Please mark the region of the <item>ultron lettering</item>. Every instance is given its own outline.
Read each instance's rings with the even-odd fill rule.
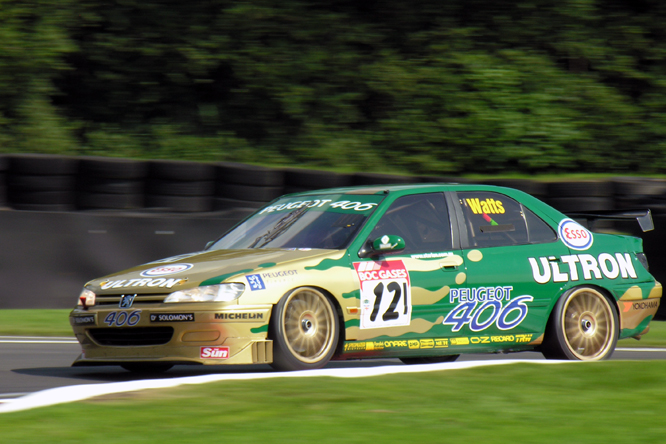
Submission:
[[[155,279],[151,278],[145,278],[141,279],[117,280],[101,282],[101,289],[105,290],[115,288],[138,287],[148,287],[171,288],[176,285],[186,282],[186,279],[174,278],[169,279],[165,278],[159,278]]]
[[[581,279],[587,280],[607,278],[614,279],[620,277],[624,279],[631,278],[636,279],[637,275],[629,253],[616,253],[612,255],[608,253],[602,253],[596,258],[589,254],[566,255],[558,258],[554,256],[534,258],[529,258],[534,280],[538,283],[577,281]]]

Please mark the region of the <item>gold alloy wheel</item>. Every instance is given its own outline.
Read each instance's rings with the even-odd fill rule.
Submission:
[[[615,321],[613,310],[607,299],[599,292],[591,288],[582,288],[571,293],[567,299],[563,308],[562,329],[566,345],[576,358],[582,360],[592,360],[604,358],[613,345],[617,327]]]
[[[293,356],[304,363],[311,364],[319,362],[334,346],[335,313],[331,305],[322,293],[309,287],[292,292],[288,297],[281,321],[282,322],[285,342]]]

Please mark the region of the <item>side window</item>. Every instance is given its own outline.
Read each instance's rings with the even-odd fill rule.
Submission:
[[[440,192],[405,196],[397,199],[383,215],[366,241],[370,242],[384,235],[397,235],[405,239],[405,249],[400,253],[407,254],[447,251],[452,249],[452,236],[448,210],[444,196]]]
[[[502,194],[491,192],[457,192],[463,210],[469,241],[471,247],[492,247],[552,242],[557,239],[555,231],[532,212],[520,203]]]

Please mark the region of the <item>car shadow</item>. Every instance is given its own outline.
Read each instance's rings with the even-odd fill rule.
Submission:
[[[130,372],[118,366],[63,367],[43,367],[19,369],[12,369],[11,372],[23,375],[45,377],[53,377],[90,382],[120,382],[153,379],[168,379],[217,374],[269,373],[276,372],[273,368],[268,365],[259,364],[255,365],[211,366],[176,365],[172,368],[164,372],[154,372],[138,373]],[[405,365],[396,359],[381,359],[379,360],[364,360],[334,361],[329,363],[325,368],[372,367],[391,365]]]

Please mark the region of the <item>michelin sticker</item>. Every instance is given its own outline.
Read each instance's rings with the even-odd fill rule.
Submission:
[[[587,250],[592,246],[593,240],[593,236],[591,232],[576,222],[571,219],[563,219],[558,226],[558,234],[563,243],[568,247],[575,250]]]
[[[401,260],[394,260],[390,261],[369,261],[353,263],[360,282],[361,296],[361,314],[360,329],[378,328],[410,325],[412,308],[410,283],[408,271]]]

